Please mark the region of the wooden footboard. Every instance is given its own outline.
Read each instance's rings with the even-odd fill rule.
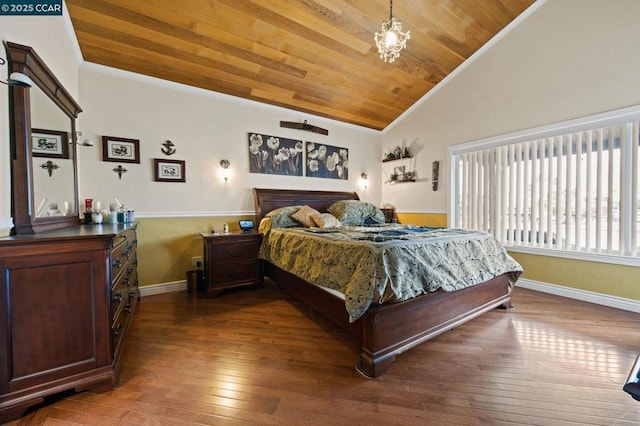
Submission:
[[[503,275],[482,284],[453,292],[440,291],[415,298],[401,303],[388,304],[371,307],[361,319],[363,323],[361,328],[362,332],[360,358],[357,368],[366,377],[376,377],[382,374],[397,355],[442,333],[452,329],[500,305],[510,305],[510,292],[507,276]]]
[[[360,348],[360,359],[356,367],[359,372],[369,378],[381,376],[397,355],[421,343],[501,305],[510,306],[510,290],[507,276],[503,275],[476,286],[454,292],[440,291],[415,298],[405,302],[373,306],[359,319],[353,323],[349,323],[349,318],[342,299],[273,265],[266,263],[265,274],[294,296],[344,329],[355,337]]]

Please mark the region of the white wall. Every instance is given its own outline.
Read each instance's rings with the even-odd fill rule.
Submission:
[[[404,141],[421,148],[416,159],[419,177],[431,177],[431,161],[440,159],[441,190],[432,192],[430,182],[390,186],[385,184],[382,189],[382,200],[393,202],[400,211],[446,212],[447,180],[446,148],[451,145],[489,137],[629,106],[640,104],[640,57],[637,52],[640,35],[640,0],[549,0],[534,4],[525,18],[502,37],[494,39],[489,48],[460,67],[452,77],[416,104],[412,109],[383,132],[383,151]]]
[[[137,217],[250,214],[254,211],[251,187],[357,191],[362,199],[378,204],[380,199],[379,164],[382,137],[380,132],[288,110],[137,75],[92,64],[84,64],[80,73],[80,103],[83,108],[79,128],[83,133],[82,139],[88,138],[94,141],[94,147],[78,147],[80,186],[80,199],[91,198],[107,203],[116,198],[128,208],[135,210]],[[249,173],[248,132],[254,132],[349,148],[349,181],[328,179],[254,174]],[[102,135],[140,139],[140,164],[121,163],[126,170],[121,179],[111,170],[120,163],[102,161]],[[186,183],[153,182],[153,158],[186,160]],[[280,120],[309,123],[329,130],[329,136],[304,131],[280,128]],[[218,175],[220,159],[230,160],[233,175],[226,185]],[[165,140],[172,140],[178,152],[168,157],[160,151]],[[358,185],[361,172],[370,175],[370,185],[365,192]]]
[[[67,27],[71,24],[65,7],[64,16],[0,16],[0,37],[4,43],[8,41],[20,44],[31,46],[47,65],[74,98],[78,100],[79,76],[78,64],[80,59],[78,47],[74,37],[70,37]],[[0,83],[0,235],[12,227],[11,208],[10,131],[9,99],[8,89],[6,85]],[[6,82],[8,67],[8,63],[0,67],[0,79]],[[6,60],[7,56],[3,45],[1,57]]]

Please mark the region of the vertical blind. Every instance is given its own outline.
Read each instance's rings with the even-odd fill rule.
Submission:
[[[468,147],[453,155],[453,200],[451,216],[453,226],[488,231],[506,245],[521,246],[630,257],[639,257],[638,233],[639,210],[640,120],[636,119],[601,127],[553,135],[510,143],[477,150]]]

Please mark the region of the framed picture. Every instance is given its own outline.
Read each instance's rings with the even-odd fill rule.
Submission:
[[[306,176],[313,177],[325,178],[343,180],[348,180],[349,161],[348,160],[348,149],[344,148],[311,142],[306,142]]]
[[[136,163],[140,163],[139,140],[133,139],[123,138],[108,136],[102,136],[103,154],[103,161]]]
[[[31,133],[32,135],[32,155],[35,157],[44,157],[69,159],[69,145],[68,134],[67,132],[51,130],[39,129],[33,128]]]
[[[395,166],[394,169],[393,173],[395,176],[402,177],[405,173],[405,166]]]
[[[303,141],[257,133],[248,133],[248,139],[249,161],[249,173],[271,174],[295,176],[302,176],[303,172]]]
[[[159,182],[186,182],[185,169],[185,161],[179,160],[154,159],[154,181]]]

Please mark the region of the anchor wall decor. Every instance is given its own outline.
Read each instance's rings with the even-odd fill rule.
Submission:
[[[175,153],[176,151],[176,149],[172,148],[176,145],[169,140],[167,140],[162,144],[164,148],[161,149],[161,150],[164,154],[169,156]]]

